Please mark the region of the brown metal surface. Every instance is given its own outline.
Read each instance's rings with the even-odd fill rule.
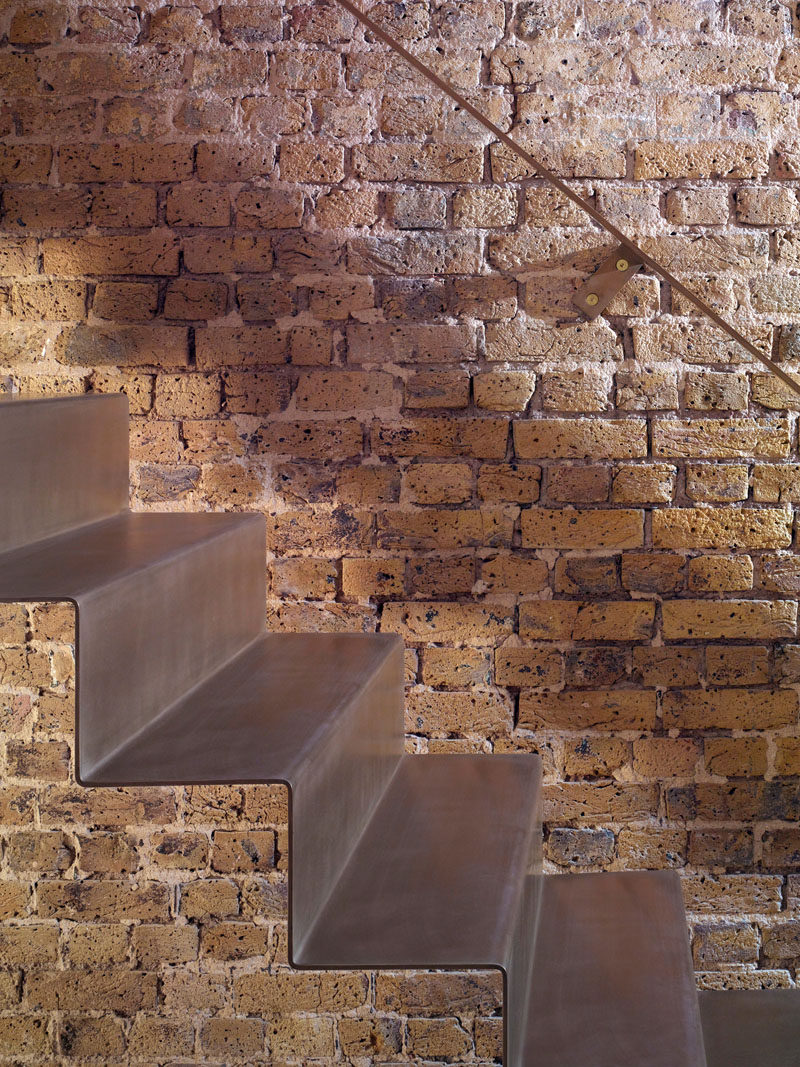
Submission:
[[[254,515],[194,514],[125,514],[0,556],[0,600],[71,600],[77,605],[77,705],[78,775],[90,779],[94,766],[176,700],[226,662],[263,631],[265,612],[264,562],[265,532],[263,517]]]
[[[600,315],[622,289],[629,279],[641,270],[642,264],[625,246],[620,245],[617,249],[576,293],[572,302],[580,308],[588,318],[593,319]]]
[[[128,400],[122,395],[29,400],[0,398],[0,499],[2,510],[0,525],[0,553],[125,511],[128,506]]]
[[[532,984],[524,1064],[539,1067],[705,1067],[704,1049],[679,878],[673,871],[553,876],[545,878]]]
[[[769,369],[795,394],[800,395],[800,384],[717,312],[704,300],[685,285],[662,264],[646,253],[613,223],[540,161],[518,144],[453,87],[406,49],[351,0],[337,0],[353,17],[400,56],[414,69],[443,92],[461,108],[527,164],[530,168],[578,206],[600,226],[613,236],[646,266],[670,284],[673,291],[681,295],[756,359]]]
[[[700,993],[699,998],[708,1067],[800,1067],[800,990],[793,989],[762,990],[708,991]]]

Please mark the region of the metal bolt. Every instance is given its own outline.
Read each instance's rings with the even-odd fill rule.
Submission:
[[[616,261],[616,269],[621,272],[627,271],[630,265],[628,260],[624,258],[621,258]]]
[[[590,306],[596,306],[599,302],[599,296],[594,293],[589,293],[586,297],[586,304]]]

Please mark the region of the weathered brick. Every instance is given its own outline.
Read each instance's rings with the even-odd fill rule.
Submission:
[[[545,418],[514,423],[514,440],[517,456],[524,459],[564,458],[568,459],[604,457],[624,459],[647,456],[646,424],[641,420],[563,419],[549,419]]]
[[[643,545],[643,513],[637,510],[577,509],[570,508],[548,509],[538,507],[522,512],[522,545],[531,548],[633,548]]]
[[[655,726],[656,706],[655,695],[635,691],[613,690],[595,690],[590,692],[534,693],[524,692],[520,693],[519,712],[519,726],[534,730],[585,730],[589,729],[610,730],[636,730],[651,729]]]
[[[685,508],[656,511],[653,515],[653,545],[662,548],[682,548],[751,549],[789,547],[792,539],[792,513],[784,509],[755,508]]]
[[[654,618],[654,604],[646,601],[614,601],[591,603],[583,603],[576,601],[529,601],[520,605],[520,636],[526,640],[592,640],[631,641],[642,640],[650,637]]]

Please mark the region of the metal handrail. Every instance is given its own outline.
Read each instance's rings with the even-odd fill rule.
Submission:
[[[469,114],[487,130],[562,194],[577,205],[601,227],[613,236],[643,264],[670,284],[673,289],[689,301],[716,325],[779,378],[792,391],[800,397],[800,384],[787,373],[699,296],[681,282],[665,267],[646,252],[589,202],[575,192],[542,162],[538,160],[483,114],[449,83],[411,53],[350,0],[337,0],[354,18]]]

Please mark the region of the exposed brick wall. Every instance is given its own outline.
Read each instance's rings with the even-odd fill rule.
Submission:
[[[0,12],[0,225],[0,388],[32,393],[126,390],[132,407],[133,503],[137,509],[255,508],[269,515],[269,627],[399,631],[408,642],[408,745],[422,751],[541,751],[547,796],[546,857],[551,870],[674,866],[684,872],[697,968],[705,984],[791,984],[800,960],[800,680],[794,502],[800,499],[797,400],[652,276],[637,276],[597,325],[585,325],[569,303],[572,290],[613,250],[613,242],[352,24],[334,4],[180,2],[4,3]],[[4,735],[0,891],[0,1046],[12,1056],[177,1059],[425,1062],[446,1056],[490,1063],[499,1048],[498,985],[483,976],[428,979],[290,976],[284,969],[285,816],[283,792],[274,789],[81,791],[72,776],[70,619],[59,609],[1,609],[0,706]],[[763,0],[428,0],[373,7],[387,26],[787,367],[799,360],[800,23],[796,4]]]

